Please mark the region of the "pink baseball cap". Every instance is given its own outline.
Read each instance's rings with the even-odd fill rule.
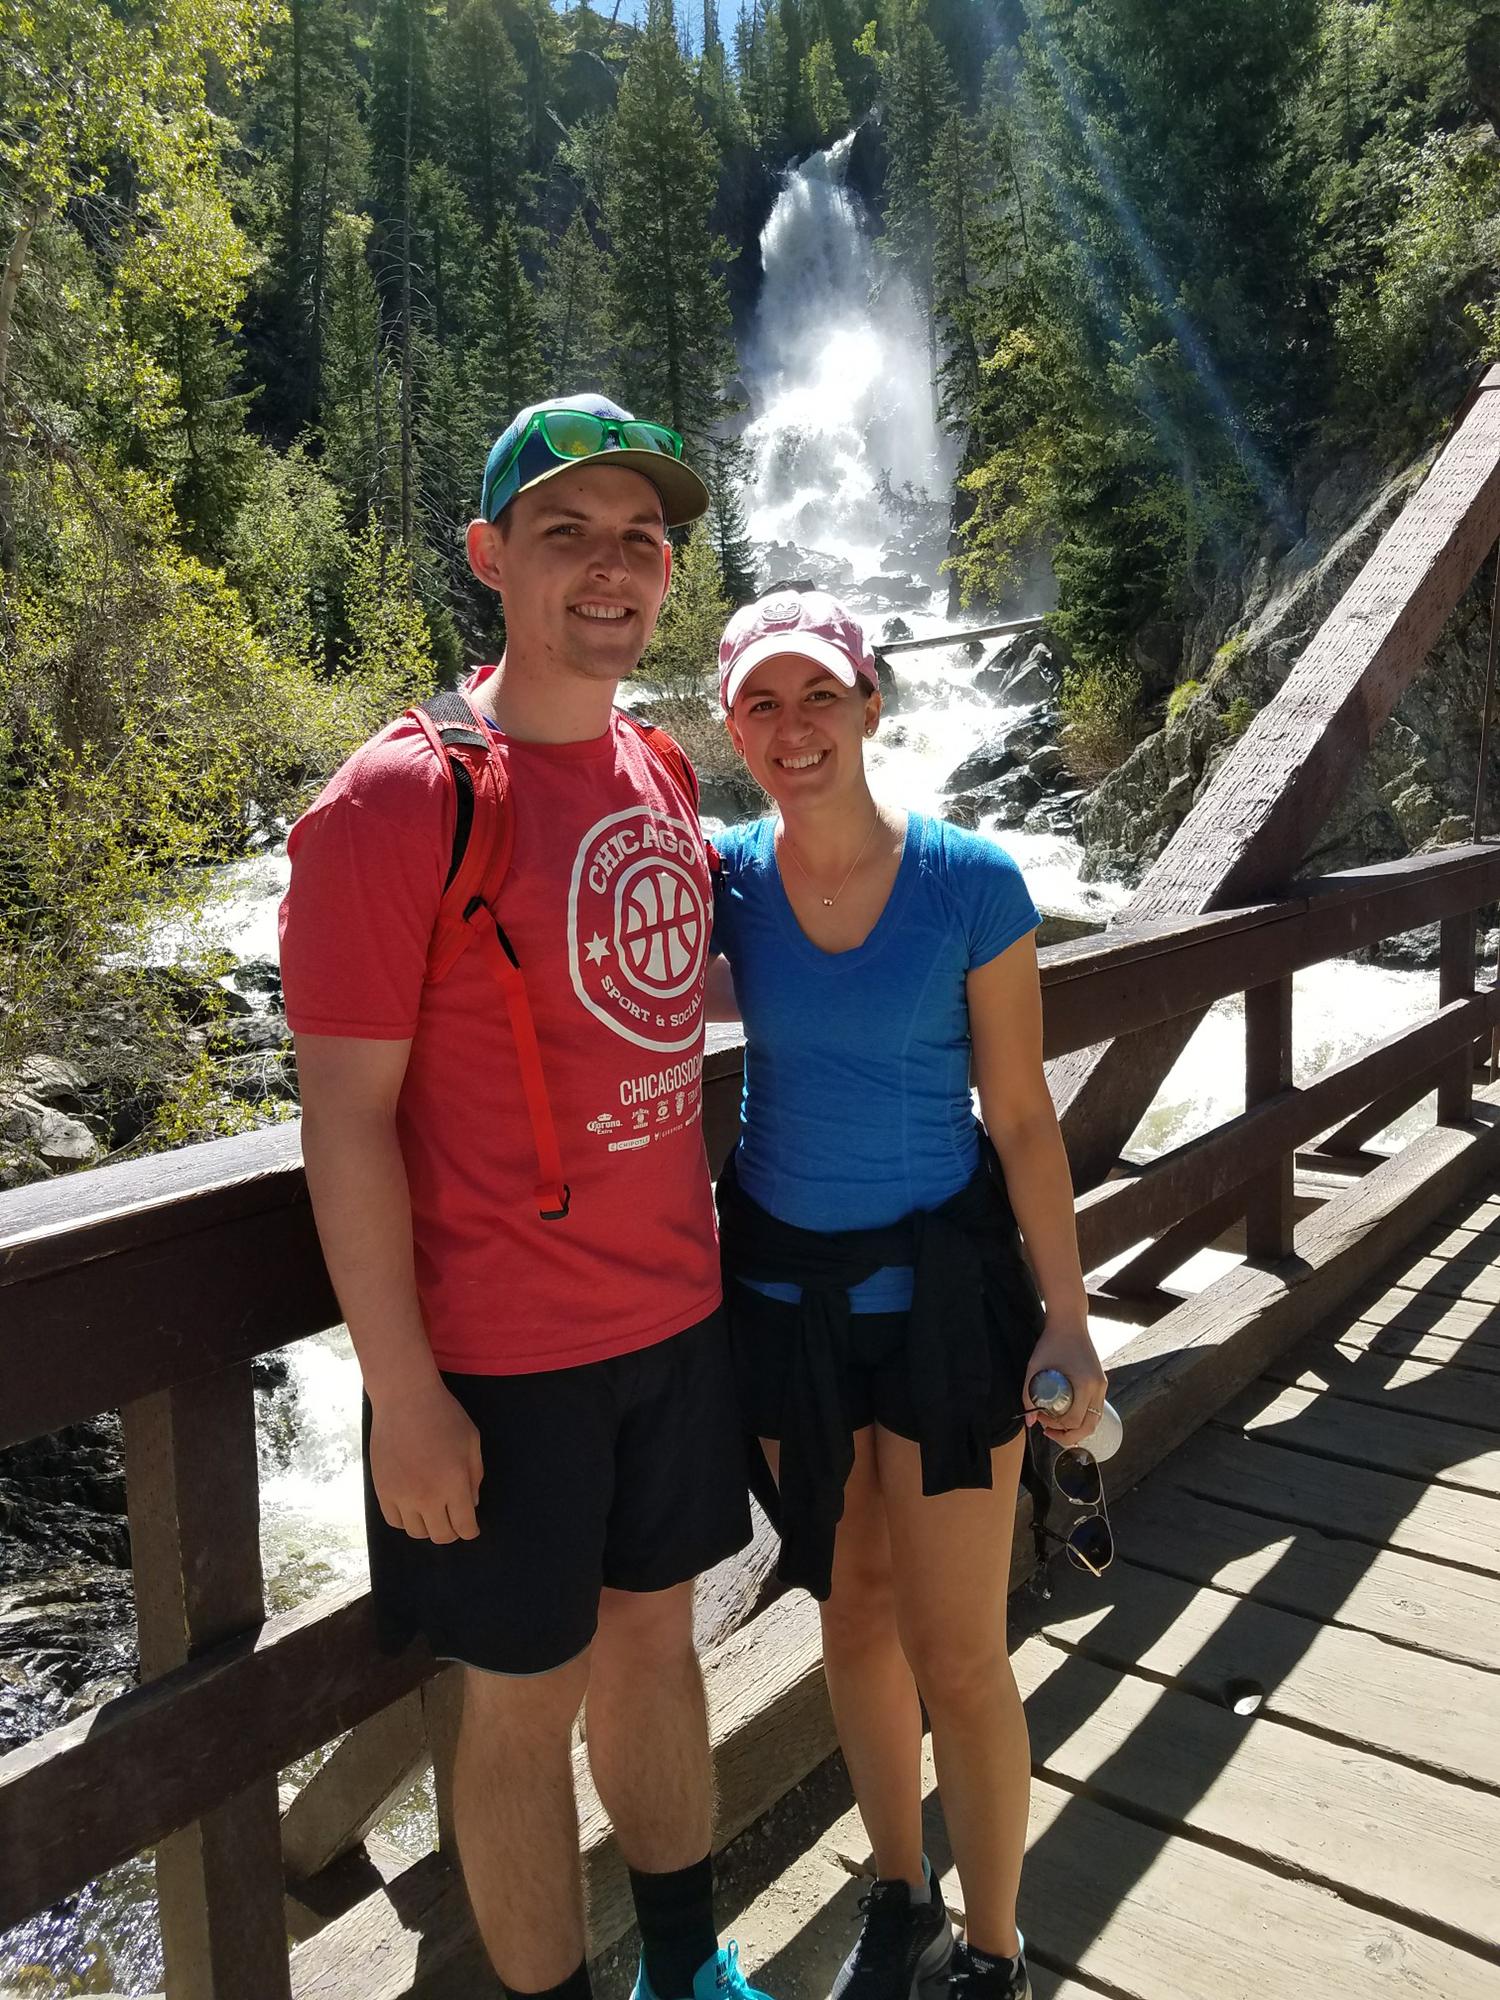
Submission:
[[[823,590],[774,586],[765,596],[733,613],[718,647],[720,700],[727,713],[749,673],[765,660],[786,655],[801,656],[819,665],[849,689],[862,677],[873,691],[879,687],[875,658],[861,623],[843,604]]]

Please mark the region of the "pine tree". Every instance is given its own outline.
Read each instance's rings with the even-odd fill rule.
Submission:
[[[472,382],[474,403],[482,429],[493,438],[520,409],[544,395],[546,380],[541,337],[541,318],[535,294],[521,264],[511,222],[502,222],[486,255],[479,310],[482,335],[477,348]]]
[[[944,122],[928,176],[928,194],[934,221],[933,272],[933,319],[938,348],[938,377],[943,415],[954,428],[963,428],[980,395],[981,380],[979,324],[985,220],[994,212],[993,192],[986,184],[984,150],[965,120],[956,111]]]
[[[315,414],[320,390],[322,322],[326,300],[327,234],[335,209],[354,209],[364,195],[368,147],[358,115],[358,81],[353,58],[353,28],[346,0],[292,0],[273,42],[271,60],[250,121],[249,140],[265,158],[271,216],[271,246],[265,272],[246,320],[246,344],[263,389],[258,411],[263,423],[291,432]]]
[[[638,40],[620,88],[612,153],[613,172],[606,208],[614,254],[614,285],[619,377],[626,399],[638,414],[664,420],[689,440],[703,439],[713,424],[721,384],[730,362],[729,313],[722,269],[728,246],[709,229],[719,173],[716,147],[693,108],[690,73],[678,45],[671,0],[652,0],[646,29]]]
[[[501,19],[522,74],[523,162],[526,172],[543,173],[548,162],[555,137],[552,114],[565,54],[563,17],[555,12],[549,0],[501,0]]]
[[[372,41],[372,168],[378,202],[383,212],[379,265],[395,310],[395,329],[400,371],[398,406],[399,523],[402,541],[410,543],[414,530],[417,472],[416,463],[414,354],[417,329],[416,208],[417,169],[432,155],[436,126],[427,17],[423,0],[380,0]]]
[[[419,325],[429,331],[439,347],[468,342],[480,328],[477,303],[484,248],[474,215],[451,172],[430,159],[418,163],[413,179],[414,261],[417,283],[414,311]]]
[[[327,329],[323,373],[324,395],[320,426],[327,470],[342,494],[352,517],[360,521],[371,511],[385,524],[393,518],[390,445],[396,421],[396,382],[382,332],[379,297],[365,254],[370,230],[368,219],[345,215],[336,218],[330,234]]]
[[[444,39],[439,68],[444,153],[448,163],[468,199],[486,241],[492,238],[503,214],[514,203],[527,138],[526,81],[506,31],[499,0],[468,0]]]
[[[581,209],[576,211],[564,234],[549,245],[541,301],[543,351],[551,394],[567,394],[583,388],[602,388],[610,379],[612,364],[608,327],[610,298],[608,265],[590,232]]]
[[[751,600],[757,592],[757,566],[748,528],[743,497],[749,462],[748,450],[741,441],[714,436],[707,442],[703,473],[712,501],[704,522],[704,531],[714,551],[723,593],[734,607]]]
[[[945,56],[927,20],[927,0],[891,0],[890,46],[881,50],[879,60],[888,154],[886,233],[890,246],[910,281],[924,313],[930,316],[933,297],[934,220],[929,185],[929,168],[936,152],[939,135],[956,102],[953,84]]]

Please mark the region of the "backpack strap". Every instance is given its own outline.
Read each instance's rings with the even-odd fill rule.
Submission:
[[[511,1027],[533,1139],[537,1169],[535,1197],[539,1217],[547,1222],[568,1216],[570,1202],[529,998],[516,954],[496,915],[498,894],[510,864],[514,841],[514,816],[510,810],[507,778],[490,732],[461,693],[446,690],[408,711],[450,774],[455,796],[455,829],[448,873],[428,952],[426,981],[434,984],[447,976],[464,952],[473,946],[501,990]]]
[[[624,710],[616,710],[621,717],[640,738],[666,771],[696,819],[699,811],[700,791],[697,773],[690,759],[677,741],[660,725],[643,722]],[[711,875],[717,875],[721,865],[719,855],[711,842],[704,842]]]

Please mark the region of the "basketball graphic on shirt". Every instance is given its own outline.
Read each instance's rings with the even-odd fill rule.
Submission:
[[[702,992],[711,920],[706,861],[701,832],[695,823],[642,805],[609,816],[594,825],[581,842],[573,868],[569,904],[569,964],[575,993],[588,1011],[628,1041],[652,1050],[674,1051],[696,1046],[701,1033]]]
[[[701,944],[705,920],[703,901],[690,875],[680,864],[646,861],[621,874],[616,892],[616,928],[622,971],[640,990],[667,998],[675,997],[696,978],[701,962]]]

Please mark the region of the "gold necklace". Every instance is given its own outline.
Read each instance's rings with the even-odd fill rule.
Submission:
[[[832,896],[823,895],[817,884],[801,862],[791,842],[783,818],[780,827],[782,845],[791,856],[800,873],[819,896],[823,907],[832,908],[848,884],[868,848],[880,821],[879,809],[877,805],[870,828],[852,864]]]

